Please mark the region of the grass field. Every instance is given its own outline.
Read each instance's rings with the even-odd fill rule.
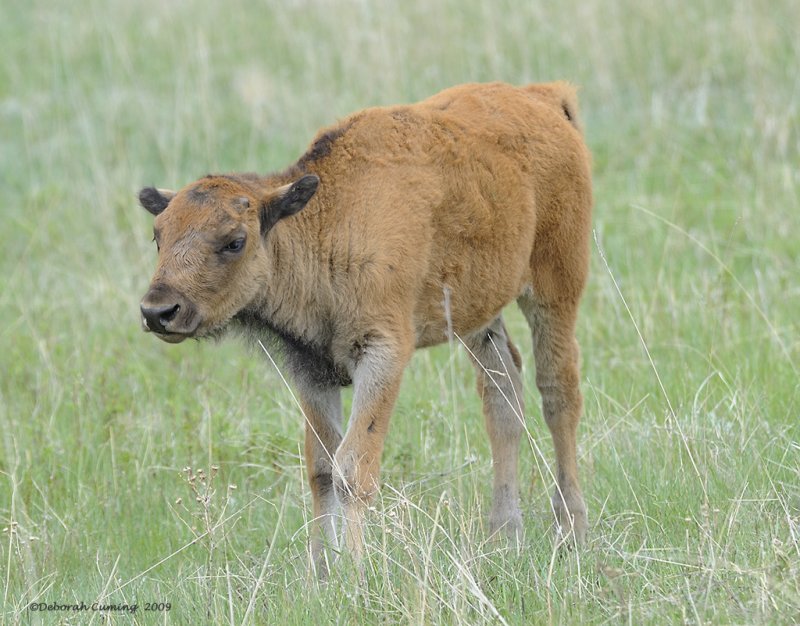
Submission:
[[[240,0],[3,2],[0,24],[0,562],[0,623],[513,624],[799,623],[800,619],[800,313],[800,5],[795,2],[668,1],[566,2]],[[514,306],[506,316],[525,360],[529,436],[521,459],[526,538],[518,550],[486,541],[491,460],[465,351],[447,346],[418,353],[406,374],[384,457],[384,486],[371,518],[366,583],[358,594],[346,566],[321,590],[310,583],[306,556],[310,502],[301,457],[303,417],[270,361],[238,343],[165,345],[139,331],[138,306],[156,259],[149,216],[136,205],[135,193],[142,185],[177,187],[210,171],[279,170],[300,155],[318,127],[363,106],[412,101],[459,82],[498,79],[522,83],[560,78],[579,83],[588,143],[593,151],[596,196],[592,272],[579,323],[585,412],[579,435],[582,477],[590,513],[590,542],[584,550],[555,554],[550,531],[551,443],[541,417],[525,323]],[[27,607],[36,603],[138,604],[138,612],[34,612]],[[170,611],[145,611],[145,603],[170,603]]]

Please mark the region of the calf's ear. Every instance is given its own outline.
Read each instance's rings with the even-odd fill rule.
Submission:
[[[176,195],[174,191],[152,188],[154,187],[145,187],[139,193],[139,201],[142,207],[155,216],[159,215],[167,206],[172,198]]]
[[[293,182],[278,189],[276,193],[267,199],[262,205],[260,212],[260,228],[262,237],[280,220],[295,214],[305,207],[316,191],[320,182],[319,177],[313,174],[308,174]]]

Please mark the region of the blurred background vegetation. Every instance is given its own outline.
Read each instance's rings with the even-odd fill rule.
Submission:
[[[0,465],[0,590],[3,622],[85,620],[81,615],[29,614],[30,602],[140,602],[136,616],[110,615],[111,623],[150,623],[143,602],[171,602],[167,619],[182,623],[252,622],[579,623],[797,623],[800,619],[800,385],[800,281],[800,158],[800,5],[790,0],[561,2],[278,0],[2,2],[0,25]],[[524,322],[510,310],[510,327],[525,356],[530,437],[522,460],[527,539],[518,551],[485,542],[491,461],[469,367],[463,353],[446,346],[417,354],[406,376],[384,458],[384,490],[376,507],[366,590],[356,595],[351,584],[309,585],[305,558],[309,504],[301,460],[302,417],[269,361],[236,343],[166,346],[140,333],[137,307],[156,259],[149,216],[135,204],[140,186],[178,187],[207,172],[280,170],[299,156],[318,128],[364,106],[416,101],[456,82],[502,80],[518,84],[566,78],[581,86],[582,115],[594,161],[596,201],[592,276],[579,323],[586,407],[580,435],[584,486],[590,508],[592,540],[586,550],[555,558],[549,533],[550,442],[541,420]],[[190,482],[184,467],[206,468],[206,483]]]

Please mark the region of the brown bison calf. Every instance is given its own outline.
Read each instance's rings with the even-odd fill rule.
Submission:
[[[582,542],[588,525],[576,467],[576,432],[582,407],[575,328],[578,305],[587,275],[591,203],[590,158],[579,129],[575,91],[565,82],[517,87],[495,83],[455,86],[415,105],[365,109],[321,132],[298,162],[280,174],[209,175],[175,193],[146,187],[140,194],[141,205],[156,216],[154,230],[159,252],[157,270],[141,305],[144,328],[171,344],[239,329],[254,341],[268,340],[281,347],[306,418],[305,450],[315,518],[311,549],[319,572],[327,569],[324,544],[337,545],[336,524],[342,506],[345,546],[357,556],[362,550],[362,525],[366,505],[378,488],[380,458],[403,371],[416,348],[440,344],[454,333],[466,344],[474,363],[493,455],[494,485],[490,527],[514,535],[521,530],[517,464],[522,424],[520,357],[503,324],[502,308],[515,299],[530,325],[544,416],[554,441],[558,477],[553,502],[558,531]],[[340,388],[354,386],[351,418],[344,431]]]

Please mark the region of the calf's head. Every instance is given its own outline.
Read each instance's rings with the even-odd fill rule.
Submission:
[[[270,186],[267,180],[254,177],[210,176],[189,185],[177,192],[148,188],[142,189],[139,195],[140,204],[154,216],[154,239],[158,247],[158,262],[151,284],[140,304],[143,328],[169,343],[177,343],[187,338],[212,335],[223,329],[234,316],[256,298],[267,277],[265,238],[277,222],[300,211],[316,192],[319,181],[317,175],[309,174],[283,186]]]

